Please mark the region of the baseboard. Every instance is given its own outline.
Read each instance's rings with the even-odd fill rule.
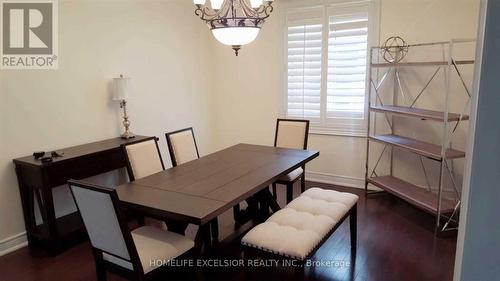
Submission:
[[[350,187],[364,189],[365,180],[363,178],[359,178],[344,176],[330,174],[318,172],[310,171],[306,171],[306,180],[311,181],[330,184],[334,185]]]
[[[7,238],[0,241],[0,256],[2,256],[12,252],[19,249],[27,246],[28,244],[26,233],[27,232],[24,232]]]

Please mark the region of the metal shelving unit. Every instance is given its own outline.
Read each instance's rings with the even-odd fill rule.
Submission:
[[[425,43],[407,46],[409,54],[414,48],[437,47],[442,47],[443,60],[435,61],[417,61],[390,63],[373,63],[374,52],[380,52],[383,47],[372,47],[370,53],[370,77],[369,104],[366,164],[365,188],[366,194],[377,193],[368,189],[369,183],[395,196],[396,196],[429,213],[436,216],[436,233],[455,229],[458,224],[458,212],[461,201],[461,193],[454,178],[453,169],[453,159],[465,158],[465,152],[452,148],[452,139],[460,124],[469,119],[467,112],[470,106],[470,92],[461,72],[459,66],[475,64],[473,60],[454,60],[454,50],[456,44],[471,43],[475,40],[452,40],[448,42]],[[431,143],[395,134],[394,126],[394,116],[406,118],[415,118],[432,122],[440,122],[442,126],[442,140],[440,144]],[[423,171],[428,188],[416,185],[395,176],[393,171],[394,149],[402,150],[416,155],[419,159],[417,163]],[[404,91],[400,74],[402,68],[436,68],[432,76],[417,96],[410,100]],[[444,108],[440,111],[425,109],[416,107],[417,101],[422,98],[425,91],[440,71],[444,71],[446,89],[443,97]],[[450,100],[457,97],[451,94],[451,74],[457,75],[466,95],[466,105],[461,113],[450,113]],[[436,190],[431,187],[428,172],[423,162],[424,158],[436,161],[440,164],[439,179],[439,185]],[[392,95],[392,104],[384,104],[380,91],[389,76],[393,76],[395,90]],[[391,131],[389,134],[377,134],[376,126],[372,124],[371,115],[382,114]],[[390,152],[390,171],[388,175],[377,175],[377,169],[386,151]],[[384,147],[373,168],[370,168],[370,146],[375,143],[382,144]],[[449,176],[453,187],[455,198],[444,198],[443,191],[446,176]],[[397,104],[398,100],[396,96],[399,92],[406,104]],[[373,75],[374,70],[382,71],[383,75]],[[377,84],[373,78],[380,78]]]

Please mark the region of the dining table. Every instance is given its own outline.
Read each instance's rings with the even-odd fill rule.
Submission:
[[[280,210],[280,206],[269,190],[269,186],[280,178],[319,156],[319,152],[312,150],[302,150],[250,144],[238,144],[197,159],[134,181],[118,186],[117,191],[119,199],[124,207],[148,216],[168,221],[174,221],[187,224],[194,224],[199,226],[195,239],[195,246],[201,252],[203,247],[211,247],[218,237],[213,237],[211,229],[211,222],[219,216],[244,201],[248,202],[247,210],[252,207],[259,210],[261,216]]]

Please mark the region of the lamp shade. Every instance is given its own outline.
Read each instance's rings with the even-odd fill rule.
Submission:
[[[254,9],[258,8],[263,4],[263,0],[250,0],[250,2],[253,9],[254,7]]]
[[[112,79],[115,81],[113,81],[114,87],[113,100],[120,101],[129,99],[132,95],[131,90],[131,78],[129,78],[121,76],[121,77]]]
[[[214,36],[217,40],[223,44],[233,46],[240,46],[248,44],[255,40],[259,33],[260,29],[255,27],[229,27],[227,28],[221,28],[212,30]]]
[[[224,0],[211,0],[211,3],[212,9],[219,10],[222,6],[224,2]]]

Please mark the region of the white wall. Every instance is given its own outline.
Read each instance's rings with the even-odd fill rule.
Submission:
[[[107,0],[63,1],[59,2],[59,44],[60,54],[59,69],[52,71],[0,71],[0,245],[0,252],[13,243],[9,238],[14,237],[17,243],[23,240],[18,234],[25,232],[18,189],[12,159],[29,154],[36,150],[50,150],[115,137],[122,131],[119,106],[110,99],[110,81],[121,73],[133,78],[136,96],[129,104],[133,133],[158,136],[167,166],[169,163],[163,132],[190,126],[194,126],[201,153],[208,152],[210,144],[210,114],[208,104],[211,88],[210,81],[212,61],[207,43],[210,35],[205,25],[194,16],[192,2],[183,0],[119,0]],[[59,214],[67,213],[72,207],[66,190],[57,189],[55,193],[56,207]],[[113,174],[113,177],[101,177],[101,181],[109,184],[123,179]]]
[[[219,148],[240,142],[249,142],[265,144],[272,144],[274,134],[275,118],[285,116],[285,76],[286,65],[284,60],[285,38],[284,34],[285,14],[286,6],[304,4],[312,1],[281,0],[276,2],[276,11],[265,25],[256,41],[250,45],[243,48],[239,57],[235,57],[226,46],[216,46],[215,53],[216,84],[212,102],[214,109],[215,142]],[[380,39],[382,43],[388,36],[399,35],[406,39],[408,43],[444,41],[454,38],[474,38],[476,34],[479,0],[380,0]],[[364,185],[366,139],[355,137],[316,135],[310,135],[309,148],[321,151],[320,157],[308,164],[308,175],[310,179],[360,187]],[[402,156],[402,166],[409,161]],[[342,1],[318,1],[313,1],[315,3]],[[408,85],[415,95],[415,87]],[[463,137],[460,146],[465,146]],[[421,180],[421,175],[413,176]],[[468,50],[473,54],[474,50]]]

